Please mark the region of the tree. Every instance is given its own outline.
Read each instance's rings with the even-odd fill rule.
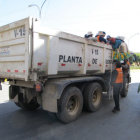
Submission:
[[[140,66],[140,53],[136,53],[136,62],[137,66]]]

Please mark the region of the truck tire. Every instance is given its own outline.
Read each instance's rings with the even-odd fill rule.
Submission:
[[[16,101],[15,103],[17,106],[23,109],[32,111],[37,109],[37,107],[38,109],[40,105],[37,103],[37,99],[35,97],[28,103],[25,101],[24,103],[23,96],[24,95],[20,94],[18,104]]]
[[[58,102],[58,113],[56,114],[58,119],[64,123],[68,123],[77,119],[80,115],[82,111],[83,105],[83,97],[81,92],[80,89],[79,89],[76,87],[69,87],[65,89],[59,101]]]
[[[98,83],[91,83],[86,86],[88,87],[85,87],[84,94],[84,106],[86,110],[90,112],[94,112],[98,110],[101,106],[102,102],[102,88],[100,84]]]
[[[125,77],[123,79],[123,86],[121,92],[120,96],[121,94],[121,97],[126,97],[128,93],[129,83],[128,79],[129,78]]]

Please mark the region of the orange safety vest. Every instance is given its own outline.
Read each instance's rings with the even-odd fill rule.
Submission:
[[[97,42],[100,42],[99,38],[101,37],[99,36],[97,36]]]
[[[117,77],[115,81],[115,83],[123,83],[123,72],[121,68],[116,68],[116,69],[118,73]]]

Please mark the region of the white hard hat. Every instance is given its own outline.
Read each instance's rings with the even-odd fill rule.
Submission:
[[[123,64],[124,62],[124,60],[121,60],[120,63]]]
[[[117,36],[116,38],[124,41],[125,39],[125,37],[123,36]]]
[[[94,34],[90,31],[87,31],[89,32],[86,34],[91,35]]]
[[[99,35],[105,35],[107,34],[103,31],[100,31],[96,34]]]

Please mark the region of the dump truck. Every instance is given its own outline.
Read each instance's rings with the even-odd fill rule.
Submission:
[[[55,113],[59,120],[65,123],[68,123],[77,119],[80,115],[82,111],[83,107],[90,112],[94,112],[98,110],[101,106],[102,100],[102,93],[108,93],[110,85],[111,74],[113,69],[113,65],[112,46],[98,42],[93,42],[92,40],[88,40],[82,37],[63,32],[57,32],[48,30],[44,28],[39,25],[39,21],[35,18],[28,17],[24,19],[14,22],[4,26],[0,27],[0,81],[3,82],[6,78],[9,82],[9,99],[15,103],[19,107],[23,109],[31,110],[35,110],[41,106],[43,110]],[[123,92],[127,91],[128,87],[129,79],[128,79],[126,84],[124,85],[122,95],[127,96]]]

